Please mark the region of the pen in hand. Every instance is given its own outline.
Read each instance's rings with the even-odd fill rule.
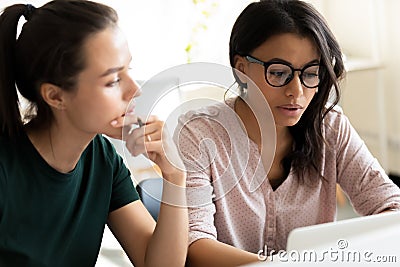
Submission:
[[[137,118],[137,122],[140,128],[141,127],[144,125],[143,121],[139,118]],[[150,142],[151,142],[151,137],[149,135],[145,135],[147,141]]]
[[[137,122],[140,128],[141,127],[144,125],[141,119],[139,118],[137,118]]]

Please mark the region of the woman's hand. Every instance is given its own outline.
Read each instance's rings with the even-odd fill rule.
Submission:
[[[135,114],[125,116],[124,122],[119,122],[113,126],[116,127],[123,127],[122,134],[122,139],[126,141],[126,146],[128,150],[133,156],[137,156],[143,154],[155,163],[160,168],[164,178],[170,182],[177,185],[184,186],[186,175],[185,175],[183,162],[179,156],[177,149],[169,134],[163,121],[159,120],[156,116],[150,116],[146,122],[144,122],[142,127],[138,126],[140,120]],[[132,124],[138,125],[137,127],[132,126]]]
[[[186,258],[188,239],[188,216],[186,200],[186,172],[184,172],[183,163],[179,156],[177,149],[163,122],[153,116],[143,123],[135,114],[125,115],[124,122],[120,121],[113,126],[124,129],[122,139],[126,141],[126,147],[133,156],[143,154],[160,167],[164,180],[162,190],[162,196],[157,223],[154,230],[154,222],[149,221],[139,222],[135,219],[145,209],[139,200],[111,213],[109,219],[109,225],[130,257],[147,266],[183,266]],[[141,246],[138,251],[137,235],[141,241]],[[147,213],[146,218],[152,218]],[[171,243],[175,245],[170,250]]]
[[[108,131],[103,134],[105,134],[110,137],[115,139],[124,140],[125,140],[126,135],[127,137],[135,124],[138,124],[138,120],[139,120],[138,116],[133,113],[128,113],[116,119],[111,122],[111,130]]]

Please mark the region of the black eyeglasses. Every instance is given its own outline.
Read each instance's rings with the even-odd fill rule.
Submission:
[[[294,77],[294,72],[299,70],[300,74],[299,77],[301,82],[305,87],[310,88],[317,88],[320,82],[319,73],[320,63],[314,63],[307,65],[301,69],[296,69],[284,62],[274,61],[265,62],[258,59],[249,55],[244,57],[251,63],[256,63],[264,66],[265,74],[265,78],[268,84],[274,87],[281,87],[286,85],[292,81]]]

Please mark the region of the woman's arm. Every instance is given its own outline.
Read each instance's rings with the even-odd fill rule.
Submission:
[[[187,254],[188,236],[188,216],[186,204],[185,183],[186,185],[186,174],[183,170],[183,164],[179,157],[175,146],[164,127],[164,123],[160,121],[155,117],[150,117],[144,126],[136,129],[126,138],[126,146],[133,156],[144,154],[151,160],[158,165],[162,173],[164,180],[162,198],[157,223],[155,223],[141,201],[137,201],[110,213],[108,223],[110,228],[124,249],[135,266],[184,266]],[[113,126],[123,125],[123,121]]]
[[[186,258],[187,246],[187,215],[186,208],[177,207],[161,202],[159,215],[157,225],[140,200],[136,201],[110,213],[108,220],[108,226],[121,245],[133,264],[138,267],[143,266],[184,266]]]
[[[336,117],[333,123],[333,127],[337,132],[331,130],[331,138],[335,132],[336,138],[336,155],[337,181],[350,198],[355,209],[359,213],[363,215],[367,215],[379,213],[391,209],[400,209],[400,190],[389,178],[374,156],[370,152],[365,144],[356,131],[351,125],[346,116],[337,111]]]
[[[190,244],[188,254],[187,266],[191,267],[194,266],[237,266],[258,261],[258,255],[231,246],[217,240],[217,229],[215,225],[215,218],[216,212],[227,212],[222,210],[217,210],[215,202],[215,195],[218,190],[214,186],[213,179],[215,179],[212,170],[217,165],[227,165],[217,157],[209,156],[218,153],[224,154],[223,151],[208,151],[209,147],[202,141],[206,140],[210,143],[218,143],[218,135],[221,131],[217,128],[219,124],[214,125],[215,120],[209,120],[208,116],[203,117],[199,116],[192,117],[192,115],[188,114],[179,118],[178,126],[175,129],[174,140],[178,147],[187,169],[187,182],[186,184],[189,215],[189,240]],[[208,132],[209,128],[215,130],[216,135]],[[225,227],[228,228],[234,226],[228,223]],[[215,172],[214,175],[219,176]]]
[[[245,251],[239,249],[234,247],[212,239],[199,239],[190,245],[188,255],[188,259],[187,266],[192,267],[200,267],[204,266],[211,267],[219,267],[238,266],[246,264],[253,263],[258,261],[258,255]]]

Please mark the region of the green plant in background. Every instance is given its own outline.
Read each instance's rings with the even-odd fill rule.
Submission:
[[[195,9],[195,13],[194,15],[196,18],[195,24],[192,28],[190,38],[188,43],[185,49],[186,54],[188,63],[192,62],[194,48],[198,46],[198,38],[201,33],[207,31],[208,27],[207,23],[209,19],[216,11],[219,5],[218,0],[192,0]]]

